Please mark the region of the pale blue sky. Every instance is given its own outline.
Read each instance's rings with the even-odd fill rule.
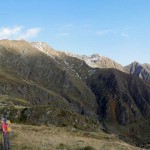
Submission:
[[[136,60],[142,63],[150,63],[150,0],[23,0],[7,0],[1,1],[0,10],[0,39],[6,38],[11,39],[25,39],[29,41],[42,41],[46,42],[55,49],[60,50],[64,50],[79,54],[84,54],[89,55],[95,53],[108,57],[114,60],[123,65],[126,65]]]

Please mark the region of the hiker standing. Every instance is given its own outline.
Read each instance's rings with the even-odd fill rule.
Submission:
[[[10,146],[9,137],[9,132],[8,127],[9,129],[7,119],[3,118],[2,119],[1,123],[2,121],[2,129],[4,144],[4,150],[10,150]]]

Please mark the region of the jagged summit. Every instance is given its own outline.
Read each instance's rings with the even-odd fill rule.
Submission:
[[[55,50],[53,48],[46,43],[44,42],[31,42],[30,44],[34,47],[38,49],[39,50],[44,52],[46,49],[53,50]]]
[[[146,81],[150,82],[150,64],[147,63],[143,64],[140,63],[136,61],[133,62],[129,65],[124,67],[124,68],[126,71],[127,72],[131,74],[133,74],[141,78]]]
[[[114,68],[119,70],[124,71],[123,66],[112,60],[108,58],[97,54],[94,54],[89,57],[83,57],[82,59],[90,66],[94,68]]]
[[[71,53],[67,53],[66,51],[66,55],[70,56],[75,57],[84,61],[85,61],[86,64],[93,68],[114,68],[120,70],[124,72],[123,66],[112,60],[104,56],[97,54],[92,54],[91,56],[83,55],[79,55]]]
[[[52,55],[58,55],[58,54],[55,50],[54,51],[52,47],[48,46],[49,45],[44,42],[31,42],[31,45],[35,48],[48,55],[51,57],[55,57]]]

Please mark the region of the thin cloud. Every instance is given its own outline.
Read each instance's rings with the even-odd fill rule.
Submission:
[[[112,30],[107,29],[105,30],[100,30],[95,33],[95,35],[100,36],[105,35],[113,32],[112,31]]]
[[[37,37],[37,36],[41,29],[39,28],[33,28],[26,30],[25,33],[19,36],[18,39],[29,39]]]
[[[34,28],[24,29],[23,26],[16,26],[14,27],[4,27],[0,28],[0,39],[26,39],[26,40],[37,37],[37,36],[41,29],[39,28]]]
[[[95,33],[96,36],[101,36],[108,35],[112,34],[111,35],[121,36],[125,38],[128,38],[129,36],[129,34],[125,31],[121,31],[118,29],[115,30],[111,29],[106,29],[104,30],[99,30],[96,32]]]
[[[69,35],[69,33],[67,32],[61,32],[63,33],[58,33],[56,36],[56,38],[64,37]]]
[[[16,36],[21,32],[22,28],[22,26],[18,26],[16,27],[4,27],[0,28],[0,39],[12,38]]]

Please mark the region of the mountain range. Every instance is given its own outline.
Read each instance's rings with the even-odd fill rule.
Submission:
[[[93,68],[114,68],[126,73],[133,74],[141,78],[146,81],[150,82],[150,64],[147,63],[143,64],[140,63],[135,61],[130,64],[126,66],[122,66],[122,65],[106,57],[102,56],[98,54],[94,54],[90,56],[82,55],[78,55],[71,53],[67,53],[66,51],[66,54],[70,56],[75,57],[82,60],[86,62],[86,64]]]
[[[140,146],[147,145],[150,143],[150,93],[150,64],[142,64],[134,62],[130,65],[123,67],[123,66],[108,58],[95,54],[91,56],[80,56],[69,53],[57,51],[42,42],[29,42],[22,40],[0,40],[0,105],[4,107],[13,106],[14,108],[15,115],[14,119],[20,117],[20,121],[25,120],[34,120],[33,122],[39,122],[38,118],[44,122],[46,121],[50,123],[55,122],[56,125],[61,119],[56,118],[52,120],[45,119],[46,115],[50,113],[48,107],[57,108],[54,110],[64,110],[65,113],[55,117],[63,117],[65,123],[67,117],[63,114],[68,114],[74,117],[74,113],[83,115],[84,116],[96,120],[101,123],[102,128],[108,132],[112,132],[116,134],[122,139]],[[12,116],[13,111],[4,111],[5,114]],[[45,114],[45,115],[40,116],[41,112]]]

